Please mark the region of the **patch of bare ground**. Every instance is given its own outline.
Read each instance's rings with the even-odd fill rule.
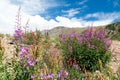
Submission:
[[[6,37],[2,38],[1,39],[1,45],[4,49],[3,62],[4,63],[9,62],[7,63],[12,63],[12,60],[14,56],[13,53],[14,55],[15,51],[14,45],[12,45],[10,44],[11,40]]]
[[[111,62],[110,61],[110,66],[113,72],[113,73],[117,73],[116,72],[120,66],[120,41],[112,41],[111,50],[112,50],[112,54],[113,58]]]

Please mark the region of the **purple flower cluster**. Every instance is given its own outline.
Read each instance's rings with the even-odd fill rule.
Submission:
[[[67,78],[69,74],[67,71],[60,70],[62,71],[58,72],[58,80],[65,80],[65,78]],[[44,79],[42,80],[54,79],[54,74],[51,73],[47,75],[44,74],[42,78]]]
[[[66,41],[66,36],[63,32],[61,36],[61,40],[64,44]]]
[[[73,38],[77,38],[77,36],[78,36],[76,32],[75,31],[73,32],[68,36],[72,39]]]
[[[78,64],[74,64],[73,67],[76,69],[78,69]]]
[[[52,79],[54,78],[54,75],[51,73],[47,75],[44,74],[43,76],[43,80]]]
[[[31,79],[34,79],[35,75],[33,73],[31,76]]]
[[[101,42],[105,45],[103,45],[106,51],[107,49],[108,51],[109,46],[110,48],[111,42],[107,37],[105,32],[104,29],[99,29],[101,30],[96,29],[95,31],[92,27],[90,28],[87,30],[85,31],[87,32],[85,32],[81,35],[82,36],[78,38],[78,42],[80,46],[82,43],[85,43],[87,47],[87,48],[92,49],[96,49],[100,47],[100,46],[102,46],[97,44],[97,46],[95,42],[100,42],[101,44]]]
[[[67,71],[65,71],[61,70],[58,74],[58,78],[61,80],[64,80],[64,78],[67,78],[69,74]]]
[[[15,40],[20,42],[21,44],[22,40],[22,29],[20,28],[18,28],[15,30],[14,37]]]
[[[27,62],[25,64],[28,66],[34,66],[37,61],[38,63],[38,59],[35,59],[33,60],[30,55],[29,48],[27,47],[22,47],[21,45],[19,52],[19,56],[18,56],[20,60],[21,62],[22,60],[21,64],[23,62]]]
[[[33,60],[29,59],[27,61],[27,66],[34,66],[37,61],[38,63],[38,59]]]
[[[19,56],[17,57],[22,58],[29,54],[30,52],[29,53],[29,48],[28,47],[24,47],[20,46],[19,55]]]
[[[53,49],[51,52],[52,55],[58,56],[59,52],[59,50],[57,49]]]
[[[86,38],[90,38],[93,37],[93,32],[94,32],[92,27],[91,26],[88,30],[87,32],[86,30],[85,36]]]

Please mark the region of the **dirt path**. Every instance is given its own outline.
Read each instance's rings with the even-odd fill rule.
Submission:
[[[114,51],[112,52],[113,58],[112,62],[110,62],[111,70],[112,68],[113,73],[117,73],[115,72],[117,71],[119,66],[120,66],[120,41],[112,41],[112,44],[111,49]]]

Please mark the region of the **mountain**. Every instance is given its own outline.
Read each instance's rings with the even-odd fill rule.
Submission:
[[[50,37],[54,37],[54,38],[59,36],[59,35],[63,33],[67,35],[71,33],[72,32],[76,31],[77,33],[81,33],[82,31],[86,29],[87,28],[70,28],[62,26],[57,26],[59,27],[56,27],[50,30],[46,30],[42,31],[42,34],[48,33]]]
[[[70,28],[62,26],[59,26],[52,29],[48,30],[46,30],[42,31],[43,36],[45,33],[48,33],[50,37],[56,38],[57,37],[61,34],[63,33],[67,35],[71,33],[72,32],[77,31],[75,32],[80,33],[87,29],[89,27],[80,28],[78,27],[74,28]],[[106,32],[107,32],[109,37],[110,37],[110,39],[116,40],[120,40],[120,22],[117,22],[115,23],[103,26],[97,26],[93,27],[96,28],[100,27],[105,28]]]

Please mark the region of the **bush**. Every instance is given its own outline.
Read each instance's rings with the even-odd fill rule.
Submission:
[[[118,23],[115,23],[108,25],[105,27],[106,31],[107,32],[110,39],[113,40],[120,40],[120,35],[119,37],[120,33],[120,22],[116,22]]]
[[[105,67],[105,64],[110,61],[111,56],[111,52],[110,52],[109,48],[111,44],[111,43],[107,37],[106,33],[105,33],[104,29],[100,28],[96,29],[90,28],[88,30],[84,31],[81,35],[77,34],[76,33],[76,32],[71,33],[69,36],[67,36],[63,34],[61,36],[61,47],[63,52],[64,62],[65,66],[68,68],[69,68],[77,64],[83,71],[86,70],[92,71],[99,70],[100,68],[99,66],[102,64],[102,67]],[[100,63],[101,61],[101,64]]]

